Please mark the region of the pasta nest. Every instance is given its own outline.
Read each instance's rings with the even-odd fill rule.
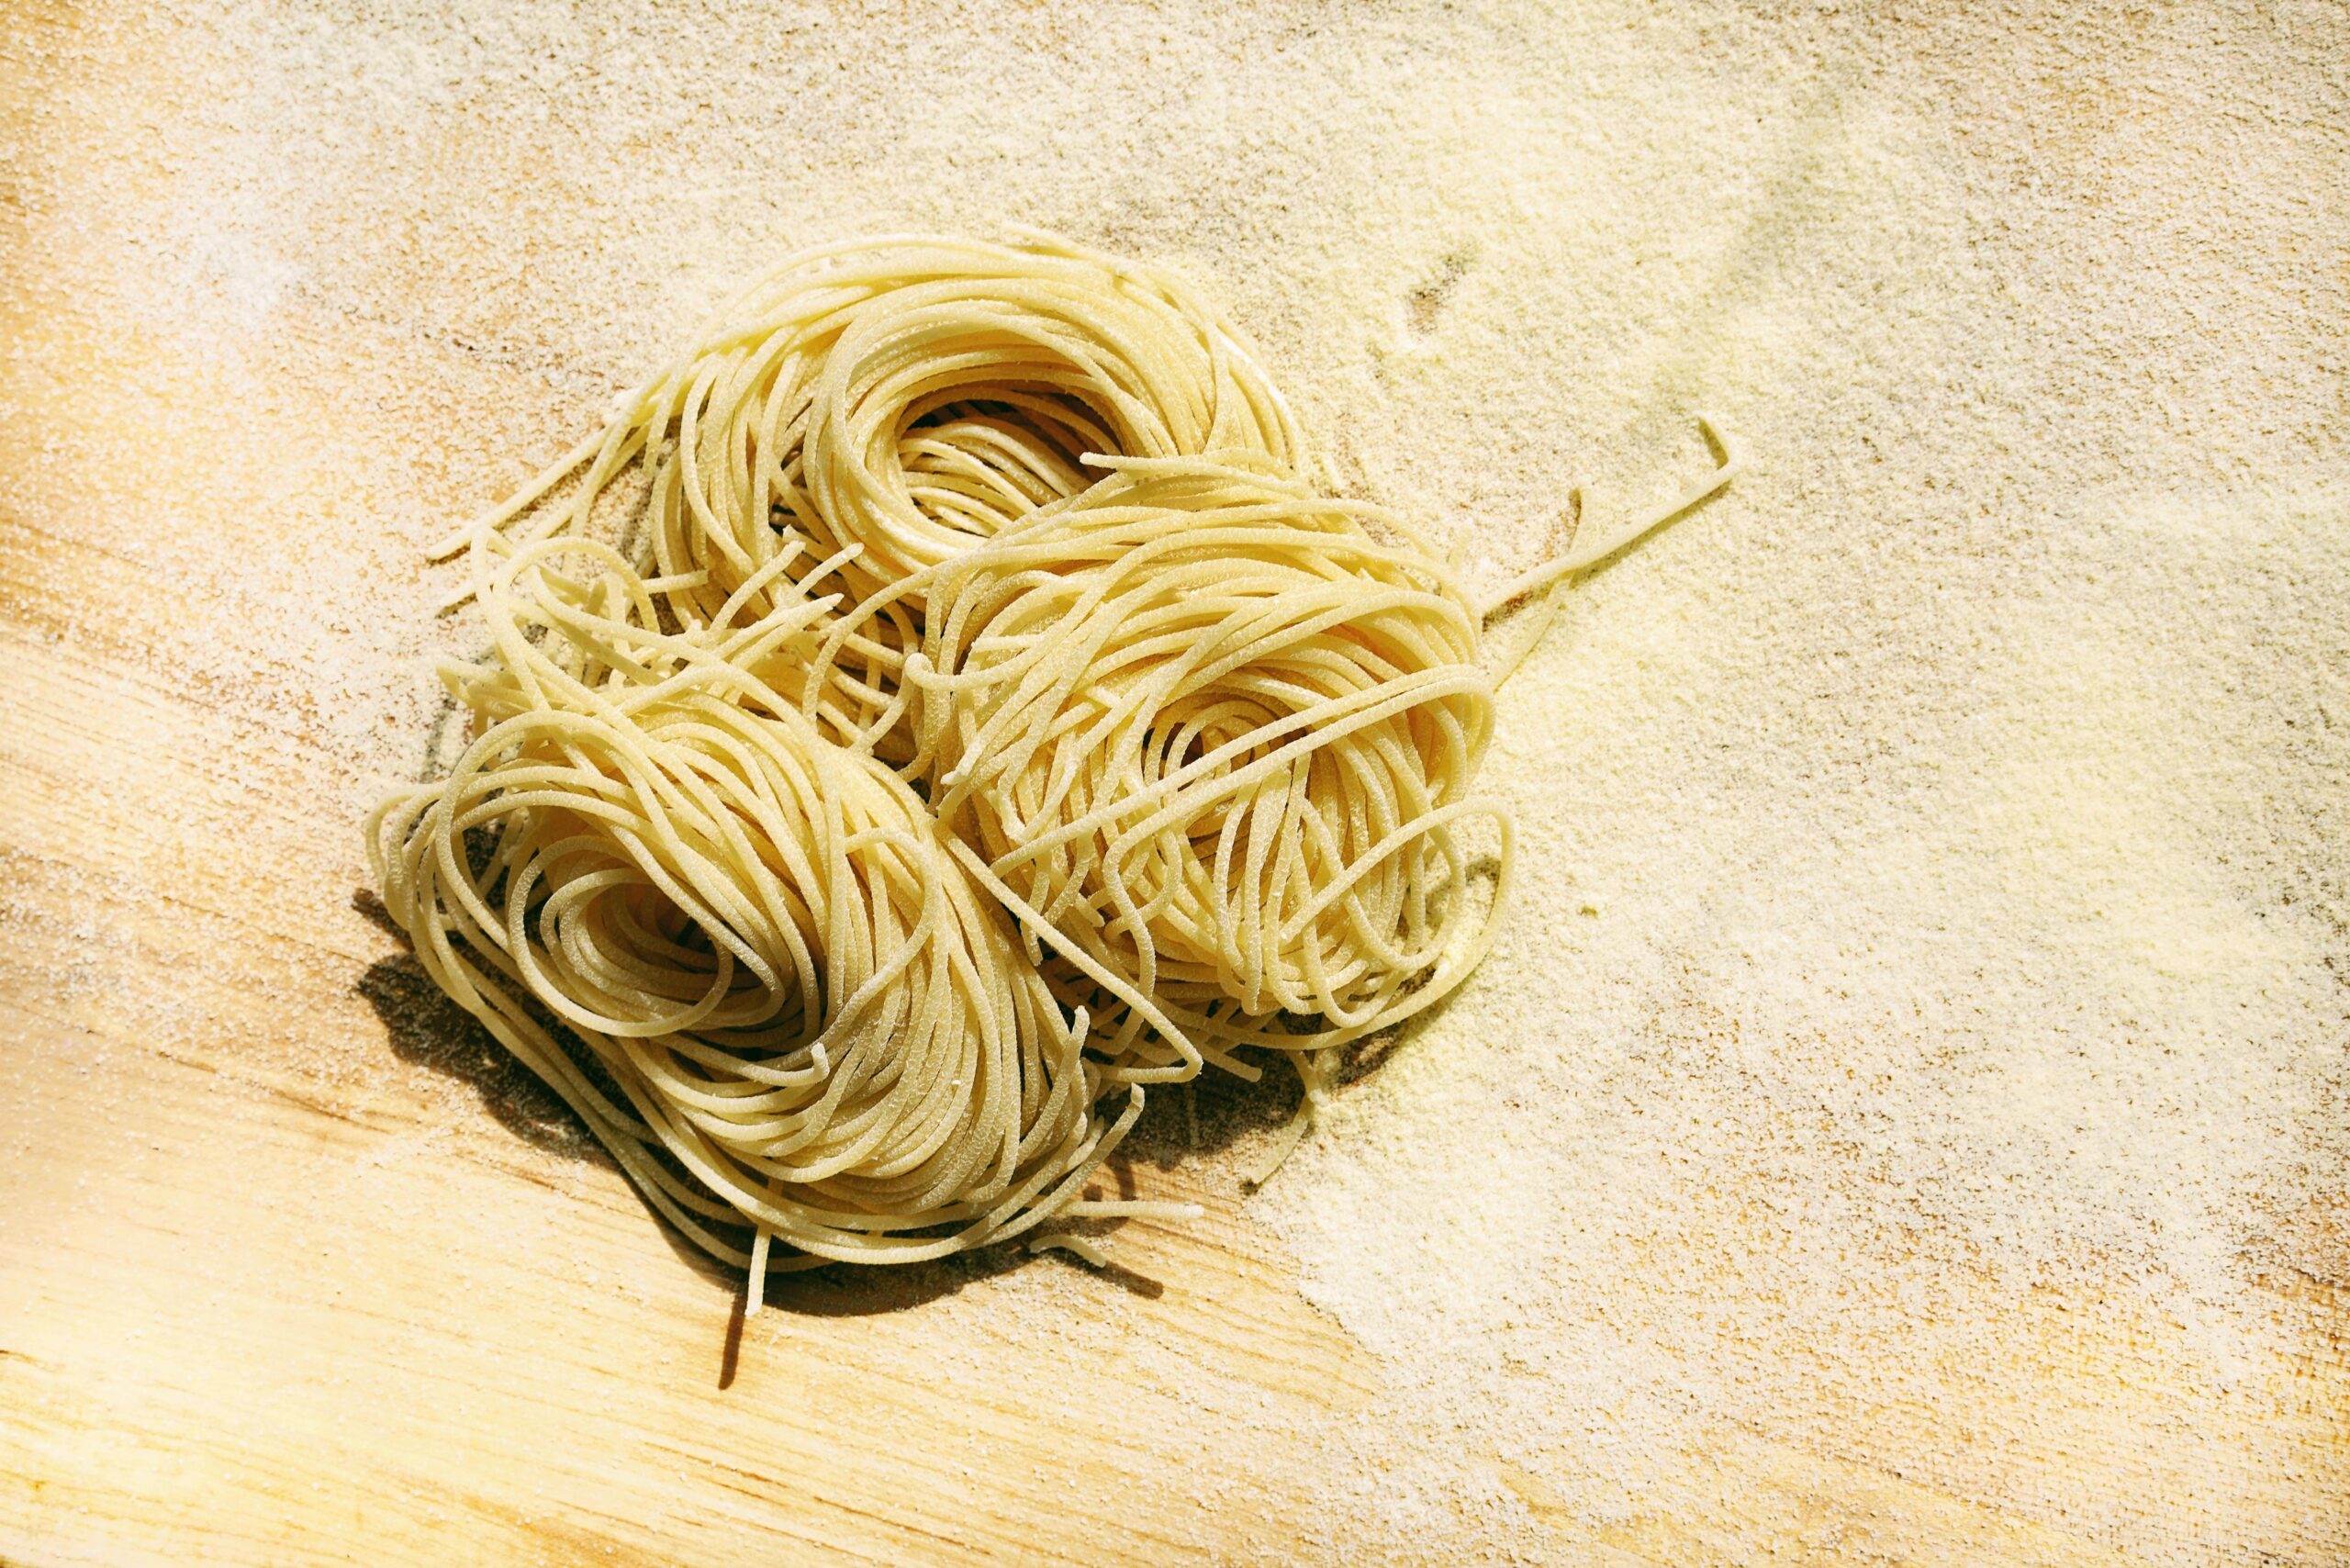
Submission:
[[[928,607],[919,665],[919,747],[912,765],[943,823],[988,863],[979,873],[1056,956],[1116,979],[1102,1046],[1112,1058],[1192,1068],[1183,1042],[1227,1066],[1242,1044],[1300,1051],[1337,1045],[1393,1024],[1444,994],[1475,963],[1490,900],[1472,896],[1479,861],[1460,836],[1466,818],[1494,823],[1506,852],[1507,819],[1471,793],[1492,724],[1492,691],[1477,663],[1478,617],[1447,570],[1397,520],[1371,507],[1323,498],[1266,460],[1237,452],[1207,460],[1125,460],[1102,482],[918,578]]]
[[[642,536],[647,568],[677,583],[669,594],[680,617],[706,619],[750,583],[754,614],[799,594],[839,593],[844,610],[965,551],[1094,481],[1086,455],[1162,457],[1235,448],[1294,465],[1304,447],[1285,403],[1236,330],[1184,281],[1161,270],[1044,240],[1023,245],[903,237],[814,249],[797,254],[718,310],[675,362],[624,401],[600,436],[571,455],[588,467],[541,531],[581,531],[596,498],[632,464],[645,466]],[[919,642],[923,602],[916,590],[867,619],[828,666],[829,683],[806,704],[830,732],[901,759],[899,691],[906,652]]]
[[[1093,1117],[1102,1071],[1083,1056],[1084,1014],[1072,1026],[1018,947],[1006,916],[948,852],[940,825],[913,790],[871,756],[822,741],[793,706],[743,668],[760,647],[803,635],[814,604],[737,631],[722,622],[687,635],[652,630],[651,598],[617,552],[589,541],[554,539],[516,552],[483,588],[499,656],[449,672],[479,732],[445,778],[386,801],[370,839],[388,904],[431,977],[570,1100],[666,1215],[707,1247],[727,1252],[707,1223],[751,1221],[807,1253],[851,1260],[912,1260],[1015,1234],[1053,1210],[1122,1133]],[[585,1044],[593,1073],[556,1045],[554,1025]]]

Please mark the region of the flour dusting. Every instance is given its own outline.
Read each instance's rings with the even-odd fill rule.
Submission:
[[[1749,451],[1748,477],[1585,581],[1505,696],[1485,779],[1521,827],[1516,902],[1480,978],[1401,1041],[1247,1208],[1309,1298],[1370,1353],[1371,1390],[1345,1414],[1308,1416],[1145,1333],[1109,1286],[1032,1267],[936,1311],[992,1313],[991,1338],[940,1375],[984,1383],[1001,1359],[1136,1389],[1136,1441],[1207,1517],[1255,1502],[1184,1467],[1207,1444],[1303,1508],[1270,1555],[1311,1562],[1861,1560],[2047,1559],[2048,1530],[2150,1563],[2325,1562],[2350,1555],[2350,1449],[2286,1368],[2341,1353],[2277,1286],[2339,1293],[2350,1272],[2350,28],[2335,6],[2232,5],[2047,17],[1958,7],[1142,6],[298,6],[200,0],[171,26],[97,10],[59,36],[58,95],[7,158],[27,237],[7,263],[22,301],[147,375],[114,387],[9,351],[4,389],[19,520],[170,516],[110,536],[121,561],[190,586],[174,602],[60,611],[36,631],[217,696],[222,715],[164,817],[131,778],[94,778],[93,796],[162,826],[257,833],[280,868],[288,919],[354,934],[358,810],[424,763],[436,718],[429,660],[468,645],[417,548],[565,447],[734,284],[794,245],[878,230],[1035,224],[1192,272],[1252,333],[1344,484],[1420,520],[1492,586],[1557,549],[1572,486],[1596,521],[1647,505],[1707,462],[1691,417],[1714,414]],[[226,755],[263,738],[309,772],[311,812],[252,826]],[[246,1048],[332,1081],[370,1076],[345,1036],[283,1028]],[[232,1027],[191,985],[124,1003],[160,1043]],[[43,431],[41,408],[148,431],[138,465],[99,439]],[[89,87],[130,60],[179,84],[169,106]],[[16,568],[64,601],[75,560],[10,545]],[[1259,1152],[1248,1139],[1197,1157],[1227,1197]],[[1893,1498],[1840,1537],[1818,1523],[1827,1495]],[[119,872],[179,878],[164,830]],[[1902,1507],[1952,1533],[1898,1536]],[[1214,1559],[1207,1529],[1168,1550]]]

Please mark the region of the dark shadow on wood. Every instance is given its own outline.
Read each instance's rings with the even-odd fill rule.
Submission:
[[[384,1023],[391,1050],[399,1059],[450,1077],[470,1087],[494,1119],[532,1147],[571,1158],[613,1163],[570,1106],[511,1054],[476,1020],[447,998],[413,957],[405,953],[371,964],[352,988]],[[352,908],[388,930],[397,932],[379,899],[370,891],[353,894]]]

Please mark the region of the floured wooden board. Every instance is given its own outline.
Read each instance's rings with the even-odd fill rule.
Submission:
[[[1953,6],[1756,18],[1731,8],[897,6],[140,8],[19,6],[0,28],[0,1562],[234,1562],[2333,1563],[2350,1560],[2350,466],[2349,22],[2332,6],[2018,17]],[[433,746],[432,658],[470,648],[418,547],[565,447],[727,286],[790,245],[890,228],[1000,229],[1017,220],[1194,271],[1255,334],[1346,484],[1423,520],[1485,585],[1542,558],[1572,482],[1625,509],[1703,463],[1687,416],[1704,408],[1745,439],[1753,476],[1586,584],[1505,698],[1488,778],[1523,825],[1520,899],[1485,973],[1369,1072],[1266,1193],[1242,1189],[1287,1105],[1281,1091],[1168,1095],[1109,1186],[1205,1204],[1199,1225],[1123,1226],[1106,1275],[1050,1257],[783,1281],[762,1316],[672,1241],[553,1102],[430,992],[368,899],[358,817]]]

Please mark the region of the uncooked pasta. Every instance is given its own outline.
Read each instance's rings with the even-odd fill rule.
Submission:
[[[1738,461],[1719,437],[1720,469],[1669,510],[1577,543],[1480,610],[1437,553],[1394,515],[1316,488],[1286,404],[1229,323],[1172,275],[1041,237],[1012,245],[901,238],[803,252],[736,299],[588,440],[459,536],[492,647],[443,673],[471,738],[445,777],[388,798],[369,823],[385,902],[436,982],[569,1101],[658,1210],[700,1247],[750,1271],[754,1305],[769,1266],[929,1259],[1023,1235],[1098,1262],[1094,1244],[1044,1221],[1188,1210],[1086,1198],[1084,1186],[1140,1115],[1148,1086],[1288,1058],[1307,1090],[1292,1141],[1324,1098],[1341,1047],[1428,1009],[1464,981],[1489,948],[1511,861],[1510,819],[1474,788],[1494,721],[1493,689],[1556,611],[1546,596],[1497,671],[1481,640],[1486,615],[1539,594],[1729,480]]]

